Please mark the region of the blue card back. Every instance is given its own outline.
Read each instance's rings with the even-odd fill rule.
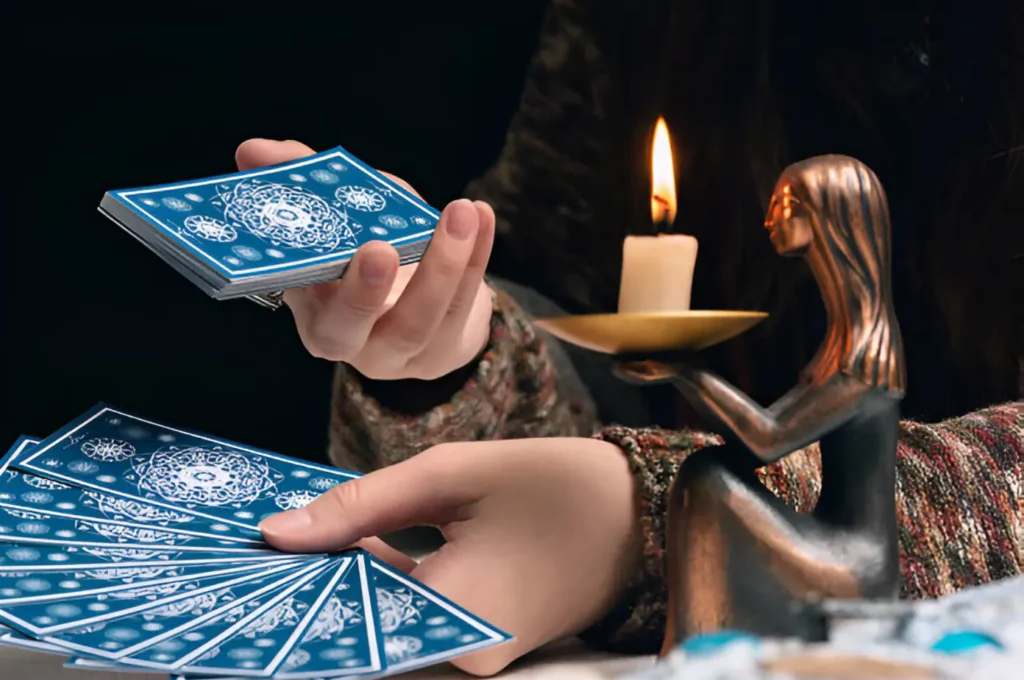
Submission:
[[[49,511],[89,519],[145,524],[155,529],[163,528],[240,541],[253,544],[263,544],[262,538],[258,531],[226,524],[179,510],[173,510],[135,500],[106,494],[93,490],[75,488],[55,480],[21,472],[13,467],[34,449],[40,440],[22,436],[0,461],[0,505],[26,510]],[[87,474],[91,471],[98,471],[96,464],[89,461],[77,461],[70,472],[77,474]]]
[[[265,612],[200,659],[176,666],[174,670],[185,674],[249,676],[256,677],[274,675],[308,632],[314,635],[325,633],[324,624],[331,625],[333,608],[327,605],[347,573],[351,572],[355,560],[351,555],[332,558],[332,566],[312,581]]]
[[[511,636],[489,625],[424,585],[374,558],[371,558],[380,624],[384,639],[388,675],[431,665],[512,640]]]
[[[278,556],[257,551],[253,554],[213,551],[183,551],[162,545],[139,547],[112,544],[108,547],[77,546],[62,544],[42,544],[34,545],[0,544],[0,573],[21,572],[62,571],[72,567],[80,569],[117,569],[148,565],[154,568],[162,568],[171,565],[264,562],[278,560]]]
[[[200,516],[254,531],[262,519],[279,512],[304,506],[330,488],[359,476],[355,473],[293,459],[220,439],[163,425],[101,404],[38,445],[27,457],[16,461],[16,467],[45,477],[129,499],[141,499],[147,503]],[[77,472],[81,463],[90,463],[89,473]]]
[[[68,594],[58,602],[28,602],[0,606],[0,622],[22,632],[38,638],[66,631],[72,632],[122,617],[194,607],[193,603],[210,601],[216,592],[260,578],[297,571],[308,563],[282,562],[265,568],[223,576],[199,576],[189,580],[154,586],[142,585],[135,589],[83,595]],[[55,589],[48,575],[27,576],[26,581],[38,581],[41,589],[43,581]],[[38,587],[25,583],[22,590]],[[59,640],[48,640],[56,644],[64,644]]]
[[[75,518],[56,513],[43,513],[23,509],[0,506],[0,543],[15,543],[23,546],[40,544],[65,545],[80,547],[106,547],[112,544],[117,545],[144,547],[155,545],[172,547],[183,552],[194,551],[250,554],[261,553],[269,556],[277,554],[265,544],[231,541],[219,536],[210,536],[181,532],[139,524]]]
[[[115,660],[133,655],[213,621],[219,620],[247,603],[257,601],[278,590],[285,584],[316,572],[324,566],[322,561],[267,570],[240,578],[234,578],[173,598],[165,598],[141,607],[138,611],[123,612],[108,624],[94,625],[97,621],[71,628],[63,625],[60,631],[42,636],[45,641],[88,655]],[[183,641],[197,646],[205,644],[209,637],[195,635]]]
[[[113,569],[72,569],[34,573],[27,577],[25,572],[0,573],[0,607],[29,603],[37,604],[58,602],[67,598],[103,594],[110,598],[117,597],[118,592],[126,593],[126,599],[135,598],[142,589],[152,594],[164,589],[168,593],[173,593],[197,579],[206,579],[262,570],[279,563],[304,561],[302,556],[289,558],[283,556],[278,561],[257,563],[167,566],[148,566]]]
[[[367,553],[359,552],[355,565],[336,586],[312,625],[305,631],[300,645],[289,656],[275,677],[281,680],[304,678],[316,678],[328,675],[332,677],[378,673],[383,669],[384,640],[377,626],[378,616]]]
[[[384,240],[397,247],[429,240],[438,221],[440,213],[402,187],[339,147],[285,164],[206,179],[137,189],[112,191],[109,195],[168,239],[229,280],[290,271],[300,268],[348,261],[359,246],[371,240]]]

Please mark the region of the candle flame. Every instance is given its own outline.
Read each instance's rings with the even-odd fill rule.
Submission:
[[[667,125],[663,117],[659,117],[656,124],[652,146],[651,157],[652,178],[651,187],[651,216],[654,223],[666,222],[671,225],[675,219],[677,208],[676,184],[671,142]]]

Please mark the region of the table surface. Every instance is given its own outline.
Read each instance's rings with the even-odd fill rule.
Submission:
[[[519,661],[500,675],[500,679],[531,680],[612,680],[626,673],[643,668],[654,662],[652,657],[619,657],[592,652],[573,642],[566,642],[539,650]],[[164,676],[140,673],[126,673],[106,674],[101,672],[69,669],[63,667],[64,658],[38,652],[0,646],[0,676],[5,680],[96,680],[109,677],[115,680],[150,680]],[[467,680],[471,678],[446,663],[400,676],[412,680]]]

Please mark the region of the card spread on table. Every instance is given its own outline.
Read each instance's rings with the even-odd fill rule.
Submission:
[[[439,212],[399,184],[338,147],[331,150],[283,164],[199,180],[109,192],[101,200],[100,211],[156,253],[178,271],[216,299],[263,295],[340,277],[358,247],[372,240],[383,240],[395,246],[404,264],[420,259],[439,220]]]
[[[98,405],[37,446],[14,464],[20,469],[72,485],[130,499],[140,500],[174,511],[204,517],[215,522],[255,530],[262,519],[282,511],[301,507],[332,487],[359,476],[354,473],[293,459],[221,439],[159,424],[105,405]]]
[[[63,631],[74,630],[141,613],[172,611],[182,608],[192,611],[196,603],[215,601],[217,593],[229,592],[234,587],[248,587],[260,579],[278,580],[281,574],[295,573],[305,566],[301,563],[284,562],[242,573],[215,576],[203,575],[187,581],[156,586],[141,585],[138,589],[86,594],[67,593],[59,602],[40,602],[24,601],[14,604],[0,605],[0,621],[21,632],[38,637],[48,636]]]
[[[360,475],[307,462],[160,423],[101,404],[42,440],[23,437],[0,462],[0,625],[0,644],[69,656],[68,666],[105,672],[151,672],[185,678],[271,677],[292,680],[387,676],[446,661],[512,639],[419,582],[357,549],[334,555],[294,555],[277,552],[261,540],[257,524],[268,515],[305,506],[330,489]]]
[[[32,451],[39,440],[23,436],[0,462],[0,507],[8,507],[25,511],[53,512],[61,515],[105,522],[131,523],[145,525],[155,530],[165,529],[187,534],[252,544],[263,544],[262,537],[257,530],[232,525],[132,499],[102,493],[97,491],[73,487],[54,480],[22,472],[12,467]],[[69,472],[79,474],[98,472],[98,466],[90,460],[69,461]]]

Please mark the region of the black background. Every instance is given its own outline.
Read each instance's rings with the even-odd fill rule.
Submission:
[[[319,150],[340,144],[371,164],[405,177],[434,205],[443,206],[496,158],[520,94],[546,5],[543,0],[468,2],[375,2],[337,3],[331,12],[239,13],[163,9],[131,21],[8,19],[3,22],[4,195],[2,216],[3,393],[0,444],[22,434],[44,436],[100,400],[153,418],[308,459],[323,459],[328,418],[331,365],[311,358],[299,342],[288,310],[268,312],[247,301],[213,302],[95,211],[104,191],[232,172],[234,148],[247,137],[298,139]],[[385,94],[381,82],[400,83],[401,97]]]

